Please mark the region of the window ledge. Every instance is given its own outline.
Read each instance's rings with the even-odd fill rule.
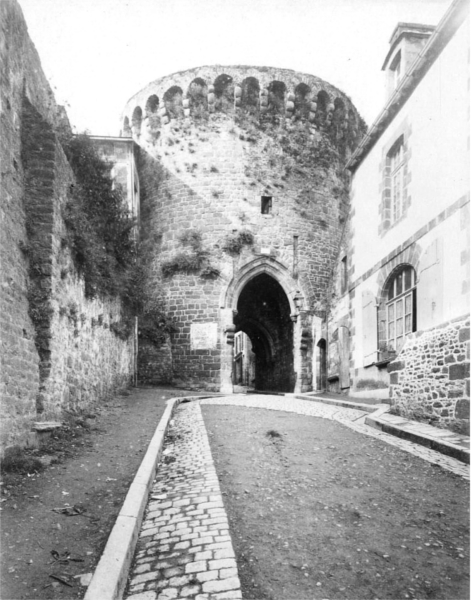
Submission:
[[[388,364],[396,359],[397,355],[384,359],[380,360],[372,364],[375,366],[379,368],[383,368],[387,367]]]

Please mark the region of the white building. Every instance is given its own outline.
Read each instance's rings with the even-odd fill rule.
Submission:
[[[330,317],[344,329],[337,328],[339,355],[349,356],[350,381],[343,385],[353,390],[389,383],[389,396],[403,414],[423,412],[442,420],[469,419],[469,6],[468,0],[455,0],[437,27],[400,23],[394,31],[384,66],[388,102],[347,164],[352,176],[350,238],[348,246],[348,288]]]

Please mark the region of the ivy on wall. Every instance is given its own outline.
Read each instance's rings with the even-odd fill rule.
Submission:
[[[223,250],[232,255],[239,255],[241,252],[244,246],[250,246],[254,244],[254,238],[253,234],[249,231],[245,230],[241,230],[226,237],[223,247]]]
[[[120,190],[114,187],[111,177],[111,165],[100,158],[90,138],[86,134],[76,136],[70,135],[62,139],[63,148],[74,173],[76,181],[71,187],[71,195],[64,209],[64,219],[68,232],[68,241],[74,263],[85,284],[85,293],[88,298],[112,296],[125,297],[131,291],[127,282],[130,270],[135,263],[136,255],[135,242],[132,233],[135,223],[124,202]]]
[[[195,230],[189,230],[181,235],[179,239],[180,243],[186,248],[182,251],[177,253],[172,257],[167,260],[162,262],[161,269],[164,277],[170,277],[180,272],[188,274],[199,274],[202,278],[213,279],[218,277],[220,273],[218,269],[211,265],[209,258],[209,251],[203,248],[201,232]]]
[[[77,180],[71,190],[71,197],[64,210],[64,218],[68,232],[68,240],[74,263],[85,284],[85,293],[88,298],[101,297],[120,297],[124,311],[121,320],[110,325],[110,330],[122,340],[128,339],[134,330],[134,317],[139,316],[139,337],[159,346],[174,329],[173,321],[167,317],[159,303],[146,294],[146,274],[139,248],[133,236],[133,229],[136,223],[124,203],[121,190],[113,186],[111,175],[111,165],[101,159],[89,137],[83,134],[78,136],[68,136],[63,141],[64,150]],[[196,248],[199,240],[195,239],[187,242]]]

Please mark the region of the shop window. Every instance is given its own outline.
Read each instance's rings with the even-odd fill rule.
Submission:
[[[416,278],[414,269],[410,266],[405,266],[389,281],[386,293],[386,322],[387,346],[388,350],[393,350],[398,353],[404,344],[407,335],[416,330]]]

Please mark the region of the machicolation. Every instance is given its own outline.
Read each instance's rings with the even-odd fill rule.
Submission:
[[[122,120],[122,136],[132,136],[139,147],[137,162],[141,191],[141,251],[146,282],[145,297],[158,304],[174,326],[160,345],[141,340],[139,377],[150,382],[170,381],[197,388],[232,391],[233,335],[242,330],[250,339],[255,359],[254,380],[249,382],[257,388],[286,391],[312,389],[312,321],[324,314],[330,298],[332,274],[345,231],[348,208],[348,183],[343,166],[364,132],[365,125],[347,96],[318,77],[281,69],[242,66],[198,68],[164,77],[148,85],[127,103]]]

